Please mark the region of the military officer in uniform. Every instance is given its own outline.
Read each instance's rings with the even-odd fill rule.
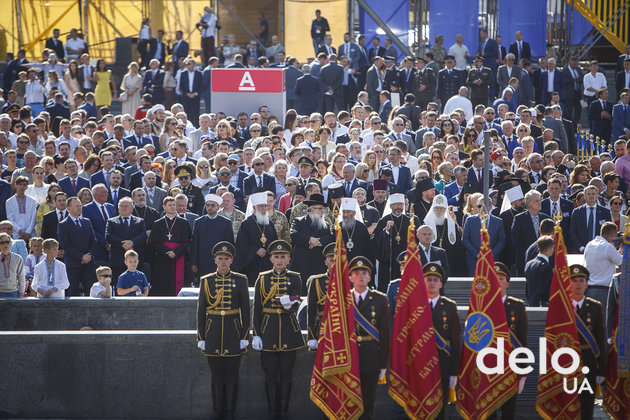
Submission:
[[[327,289],[329,281],[330,271],[334,265],[335,243],[329,243],[323,250],[324,261],[327,268],[327,273],[311,276],[307,281],[307,312],[308,340],[307,344],[310,350],[316,350],[318,345],[318,339],[326,298]]]
[[[484,62],[484,58],[480,56],[474,56],[474,67],[469,70],[466,83],[470,90],[470,98],[473,108],[480,104],[487,106],[489,98],[489,87],[493,80],[492,69],[483,66]]]
[[[528,330],[527,317],[525,303],[521,300],[511,296],[507,296],[507,291],[511,277],[510,272],[507,266],[500,262],[495,262],[496,269],[498,274],[498,279],[505,311],[507,324],[510,331],[510,338],[513,348],[523,347],[527,347],[527,336]],[[500,408],[501,415],[498,415],[498,411],[490,415],[487,419],[492,420],[499,418],[502,420],[514,419],[515,417],[517,395],[515,395]],[[519,376],[519,380],[517,394],[521,394],[524,388],[526,376]]]
[[[350,261],[348,269],[353,288],[353,301],[356,307],[355,318],[359,357],[361,385],[364,411],[360,419],[374,419],[373,414],[377,383],[384,380],[389,358],[389,307],[386,295],[378,291],[367,288],[372,278],[373,267],[371,262],[363,256],[358,256]]]
[[[606,368],[605,359],[605,328],[601,304],[596,300],[585,296],[585,292],[588,286],[589,271],[583,265],[576,264],[569,266],[571,281],[571,287],[572,305],[576,312],[576,319],[582,357],[582,365],[590,370],[585,375],[592,389],[592,393],[586,390],[580,393],[581,411],[581,420],[588,420],[593,419],[596,384],[604,381]]]
[[[254,350],[261,351],[261,362],[265,377],[266,394],[270,419],[286,419],[287,415],[291,388],[292,373],[298,350],[304,347],[304,342],[296,316],[296,312],[299,306],[301,290],[300,274],[286,269],[290,261],[291,245],[283,240],[276,240],[270,244],[268,251],[273,266],[271,270],[261,272],[256,281],[254,289],[253,339],[252,344]]]
[[[413,92],[416,98],[416,103],[422,110],[426,110],[428,103],[432,101],[435,94],[435,89],[437,85],[437,78],[433,69],[426,67],[427,62],[424,58],[419,57],[416,62],[416,70],[413,87]],[[417,139],[416,142],[418,145],[422,144],[422,139]]]
[[[451,55],[447,55],[445,58],[446,67],[438,72],[438,90],[437,92],[438,102],[439,100],[443,109],[447,101],[453,96],[457,95],[459,89],[465,82],[465,73],[455,68],[455,58]]]
[[[441,264],[430,262],[423,265],[423,272],[431,308],[441,375],[443,394],[443,406],[437,419],[445,419],[449,400],[449,390],[454,390],[457,383],[457,376],[460,342],[460,323],[456,302],[439,294],[444,285],[443,282],[446,277]]]
[[[229,242],[223,241],[216,244],[212,251],[217,271],[201,277],[197,313],[198,346],[206,357],[212,373],[213,419],[233,419],[237,396],[239,364],[241,354],[245,352],[249,344],[250,312],[248,285],[247,279],[244,275],[232,272],[230,269],[236,248]]]
[[[200,214],[204,214],[205,210],[205,200],[201,188],[192,184],[193,173],[192,172],[188,165],[180,165],[174,171],[179,181],[179,187],[188,198],[187,210],[198,215]]]

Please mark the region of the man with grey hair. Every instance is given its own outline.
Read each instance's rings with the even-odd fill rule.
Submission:
[[[544,166],[544,161],[542,156],[538,153],[531,153],[527,158],[527,164],[530,169],[529,178],[531,183],[537,184],[541,182],[542,178],[542,170]]]
[[[508,87],[509,81],[512,77],[516,77],[520,82],[521,71],[522,69],[520,65],[515,64],[515,55],[509,52],[505,57],[506,64],[500,66],[497,71],[497,82],[501,91]]]
[[[527,210],[515,216],[511,230],[511,240],[515,248],[515,254],[517,274],[521,276],[524,274],[525,262],[525,254],[530,245],[534,243],[538,238],[540,234],[540,225],[543,219],[550,219],[550,216],[540,212],[541,208],[542,194],[534,189],[526,193],[524,199]]]
[[[105,184],[99,183],[92,187],[93,202],[83,206],[82,215],[90,220],[96,240],[93,251],[93,256],[94,262],[98,265],[108,265],[108,252],[106,248],[105,228],[108,219],[116,216],[117,212],[115,207],[111,204],[107,202],[109,191]]]
[[[443,110],[443,114],[450,114],[454,111],[460,108],[464,112],[466,120],[473,116],[474,112],[473,111],[472,102],[468,98],[469,89],[465,86],[461,86],[458,91],[458,94],[451,97],[446,103]]]
[[[543,126],[549,129],[553,129],[553,137],[560,139],[559,147],[563,153],[568,153],[569,148],[568,143],[567,135],[563,124],[561,120],[554,118],[553,113],[553,107],[546,107],[544,113]],[[559,104],[554,106],[560,108]]]
[[[602,224],[608,221],[612,222],[611,211],[598,203],[599,193],[599,189],[594,185],[590,185],[583,189],[585,204],[574,209],[571,216],[570,235],[573,246],[573,253],[582,253],[587,243],[594,239],[597,235]]]
[[[426,131],[422,136],[422,147],[416,151],[416,156],[418,156],[422,154],[429,154],[429,150],[431,146],[435,143],[436,136],[434,132],[430,131]],[[417,140],[418,136],[416,136]]]
[[[196,213],[188,212],[188,205],[189,199],[186,195],[182,193],[178,193],[175,197],[176,211],[176,215],[186,220],[189,224],[192,232],[194,226],[195,220],[199,217]]]
[[[356,178],[355,173],[356,166],[352,163],[347,163],[343,166],[342,173],[343,181],[342,181],[345,197],[352,197],[353,192],[358,188],[363,188],[366,192],[368,188],[367,183]]]
[[[387,137],[394,141],[399,140],[404,141],[407,145],[407,150],[411,155],[415,155],[416,151],[416,146],[412,139],[410,135],[406,133],[406,129],[404,120],[400,117],[396,117],[391,122],[392,126],[392,130]]]
[[[146,205],[156,210],[160,211],[162,207],[163,200],[167,195],[167,191],[157,186],[158,177],[153,171],[149,171],[144,174],[144,182],[145,184],[144,189],[146,193]]]
[[[449,206],[450,205],[456,206],[459,195],[463,187],[466,182],[468,174],[467,169],[463,166],[459,165],[454,167],[453,174],[456,180],[444,186],[444,194],[447,198]]]

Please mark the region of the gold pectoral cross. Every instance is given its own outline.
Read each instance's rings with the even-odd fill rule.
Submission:
[[[267,240],[267,238],[266,238],[264,233],[262,233],[262,235],[260,239],[261,242],[263,246],[266,244]]]

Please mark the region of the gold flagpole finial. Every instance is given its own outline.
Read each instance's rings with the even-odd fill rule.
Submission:
[[[415,230],[414,216],[414,204],[412,203],[411,202],[409,215],[410,219],[410,228],[413,230]]]

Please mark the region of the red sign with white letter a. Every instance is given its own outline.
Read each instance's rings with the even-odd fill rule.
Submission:
[[[237,93],[241,92],[248,93],[282,93],[285,89],[284,69],[213,69],[211,75],[212,80],[211,87],[212,92],[224,92]]]

